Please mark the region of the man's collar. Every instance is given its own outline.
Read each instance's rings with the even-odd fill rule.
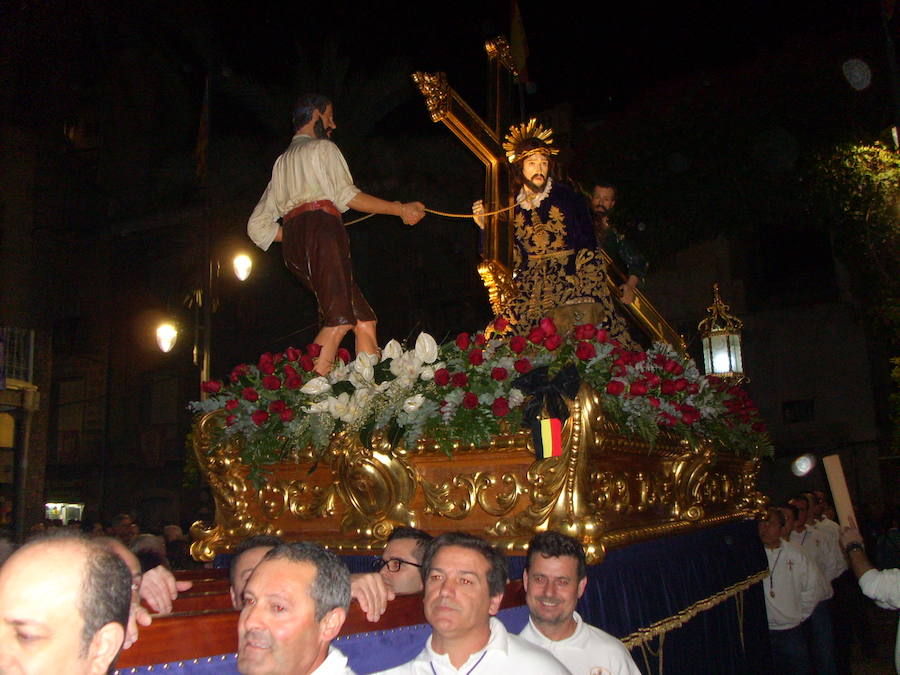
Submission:
[[[490,636],[485,647],[470,654],[460,669],[465,669],[483,656],[485,652],[492,650],[498,650],[508,654],[508,634],[500,620],[492,616],[490,620]],[[432,634],[426,642],[426,649],[419,653],[417,660],[426,661],[442,662],[452,668],[448,654],[437,654],[432,648]]]
[[[524,186],[520,190],[516,198],[517,205],[526,210],[536,209],[540,204],[549,194],[553,186],[553,179],[548,176],[546,189],[540,193],[530,198],[527,197],[528,192]]]

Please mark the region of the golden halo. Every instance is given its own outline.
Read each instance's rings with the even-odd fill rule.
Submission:
[[[558,154],[558,149],[553,147],[552,128],[545,129],[538,123],[536,118],[531,118],[528,122],[517,125],[512,125],[503,145],[508,160],[511,164],[521,160],[532,154],[539,152],[546,152],[549,156]],[[527,149],[521,147],[528,140],[537,140],[541,146]]]

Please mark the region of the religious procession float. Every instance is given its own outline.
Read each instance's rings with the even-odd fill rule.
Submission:
[[[639,290],[630,304],[618,299],[623,278],[603,250],[576,256],[569,242],[573,222],[563,185],[542,204],[517,202],[511,175],[531,154],[555,155],[549,130],[532,121],[509,128],[504,106],[515,70],[503,38],[487,43],[488,64],[495,79],[486,123],[449,87],[445,74],[414,74],[433,120],[445,123],[485,164],[482,274],[496,318],[487,326],[440,345],[426,332],[408,345],[390,340],[378,355],[358,354],[354,360],[344,351],[326,376],[313,369],[320,349],[314,344],[261,355],[256,362],[237,365],[226,380],[204,382],[205,399],[191,404],[197,414],[192,446],[215,499],[215,522],[194,524],[192,555],[205,562],[227,553],[251,533],[277,534],[288,540],[313,540],[349,557],[378,553],[394,526],[414,526],[435,534],[458,529],[489,538],[513,556],[522,554],[533,534],[550,528],[578,538],[604,578],[591,571],[592,587],[607,584],[585,618],[623,638],[628,646],[645,646],[711,608],[733,598],[735,609],[683,643],[682,662],[689,664],[698,645],[743,673],[754,635],[766,635],[761,596],[745,610],[742,593],[764,577],[766,566],[750,520],[764,500],[755,487],[761,457],[772,450],[755,408],[736,380],[703,375],[687,353],[681,338]],[[721,320],[724,308],[717,293],[709,321]],[[679,648],[671,646],[665,657],[675,664]],[[593,284],[588,291],[554,283]],[[618,613],[603,603],[619,599]]]

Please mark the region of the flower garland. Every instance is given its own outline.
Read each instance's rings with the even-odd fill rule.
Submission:
[[[665,344],[656,343],[648,350],[629,350],[610,338],[607,331],[590,324],[576,326],[570,336],[561,335],[548,317],[524,335],[504,336],[509,324],[500,317],[492,326],[494,335],[460,333],[453,342],[439,346],[429,334],[421,333],[412,349],[406,350],[393,339],[386,345],[380,357],[361,353],[353,362],[344,349],[327,377],[312,370],[321,348],[315,344],[262,355],[256,365],[240,364],[233,369],[227,382],[212,380],[201,385],[209,398],[188,404],[193,413],[226,411],[221,441],[240,433],[244,440],[241,455],[258,481],[262,466],[285,459],[292,448],[314,447],[321,456],[336,431],[355,433],[368,446],[375,431],[383,431],[392,444],[414,445],[420,438],[429,437],[450,454],[454,443],[483,445],[503,429],[515,429],[534,420],[523,419],[529,382],[539,375],[548,381],[565,369],[576,369],[578,377],[599,392],[605,413],[625,431],[653,443],[663,428],[690,441],[709,439],[737,454],[751,457],[772,453],[771,444],[755,407],[742,389],[717,378],[702,376],[694,362]]]

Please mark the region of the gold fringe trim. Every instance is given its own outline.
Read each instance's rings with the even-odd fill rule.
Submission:
[[[707,598],[697,601],[685,609],[672,616],[653,623],[648,628],[641,628],[621,640],[628,650],[641,646],[648,674],[650,670],[647,655],[648,650],[651,655],[659,657],[659,672],[663,673],[663,647],[665,634],[682,626],[699,614],[712,608],[733,597],[737,597],[736,604],[738,623],[742,646],[742,651],[744,646],[743,625],[743,592],[755,584],[759,583],[770,575],[767,569],[750,576],[744,580],[728,587]],[[659,636],[659,643],[655,652],[648,643]]]

